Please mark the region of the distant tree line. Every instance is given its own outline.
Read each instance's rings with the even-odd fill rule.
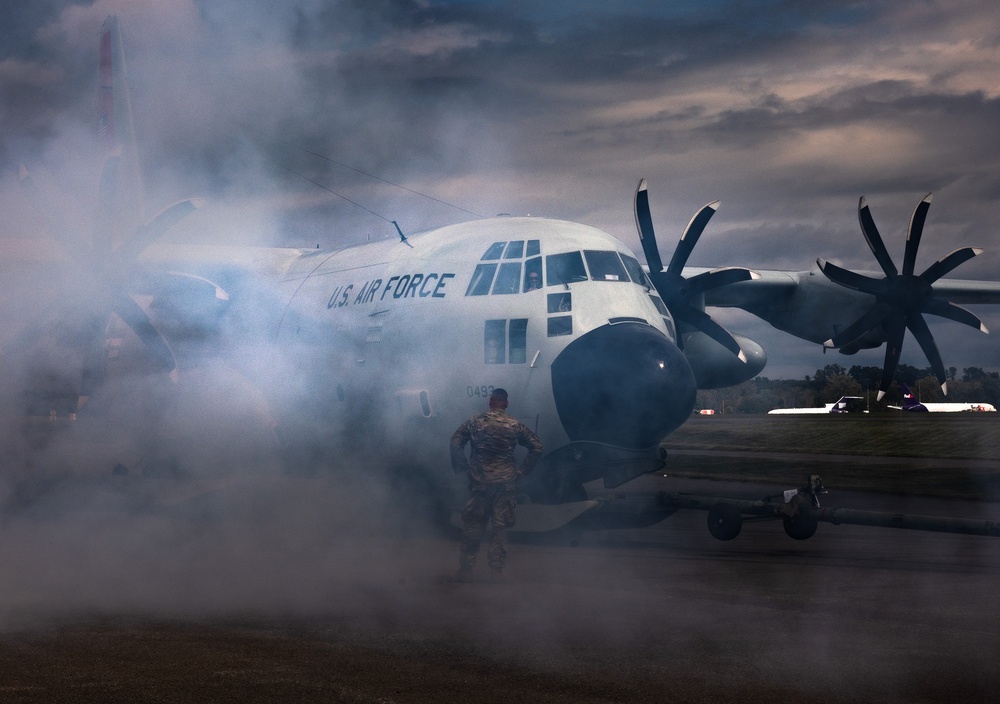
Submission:
[[[799,380],[774,380],[760,376],[737,386],[714,390],[703,390],[698,392],[697,408],[729,413],[763,413],[776,408],[801,407],[819,407],[838,400],[842,396],[856,396],[865,398],[869,412],[886,412],[889,405],[901,406],[903,394],[897,382],[904,382],[924,402],[938,402],[942,401],[990,403],[1000,408],[1000,373],[976,367],[964,368],[960,377],[955,367],[948,368],[948,396],[943,395],[937,380],[930,368],[918,368],[904,364],[898,364],[894,382],[881,402],[876,401],[881,367],[856,365],[846,368],[838,364],[830,364]]]

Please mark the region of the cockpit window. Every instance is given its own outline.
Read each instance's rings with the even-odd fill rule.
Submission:
[[[592,281],[621,281],[625,282],[629,280],[624,268],[616,252],[588,250],[584,252],[590,272]]]
[[[572,283],[586,280],[587,276],[580,251],[550,255],[546,256],[546,281],[548,286]]]
[[[513,294],[518,292],[521,281],[521,262],[504,262],[500,267],[492,292],[494,294]]]
[[[466,295],[471,295],[476,296],[488,294],[498,265],[494,263],[477,265],[467,290]]]
[[[651,285],[637,260],[627,255],[619,253],[627,271],[629,276],[634,283],[651,288]]]
[[[526,249],[525,256],[528,257],[536,256],[540,254],[540,240],[528,240]]]
[[[540,256],[529,259],[525,262],[525,273],[523,291],[526,292],[541,288],[542,284],[542,260]]]
[[[518,240],[516,241],[512,241],[508,244],[505,252],[504,253],[504,259],[520,259],[523,255],[524,241]]]
[[[484,261],[489,260],[495,260],[500,258],[503,252],[505,246],[505,242],[497,242],[492,244],[480,260]]]

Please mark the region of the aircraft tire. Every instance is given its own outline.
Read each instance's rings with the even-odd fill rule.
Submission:
[[[816,532],[818,525],[818,521],[813,518],[799,514],[793,517],[783,516],[783,526],[785,531],[788,536],[796,540],[806,540],[812,537]]]
[[[741,531],[742,523],[742,518],[738,509],[730,504],[719,503],[709,508],[707,522],[709,531],[714,538],[723,541],[728,541],[737,537]]]

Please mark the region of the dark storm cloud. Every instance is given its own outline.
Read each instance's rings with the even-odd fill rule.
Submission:
[[[638,177],[647,176],[662,249],[668,252],[694,209],[718,197],[723,206],[691,260],[692,265],[745,264],[762,268],[811,269],[817,256],[863,269],[875,266],[856,226],[857,197],[866,194],[893,253],[899,251],[908,215],[923,193],[935,191],[921,262],[968,242],[988,249],[955,275],[993,279],[1000,265],[997,94],[994,77],[1000,42],[989,3],[665,3],[417,2],[270,2],[123,3],[106,0],[87,4],[49,2],[9,15],[0,72],[4,125],[0,162],[8,178],[20,161],[54,173],[92,126],[96,29],[110,12],[122,19],[152,209],[193,193],[209,197],[213,211],[186,236],[334,245],[391,235],[391,225],[307,181],[314,180],[412,231],[465,219],[466,213],[427,201],[307,152],[324,156],[481,213],[529,213],[578,220],[603,228],[638,250],[630,201]],[[830,357],[797,356],[804,374]],[[768,350],[774,363],[791,343]]]

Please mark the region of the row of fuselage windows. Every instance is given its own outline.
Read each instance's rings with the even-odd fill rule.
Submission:
[[[549,286],[563,285],[588,280],[601,281],[632,282],[650,289],[651,284],[635,258],[615,251],[590,250],[569,252],[544,256],[544,284],[543,279],[543,263],[538,240],[518,241],[500,242],[491,245],[476,268],[466,293],[467,296],[515,294]]]

